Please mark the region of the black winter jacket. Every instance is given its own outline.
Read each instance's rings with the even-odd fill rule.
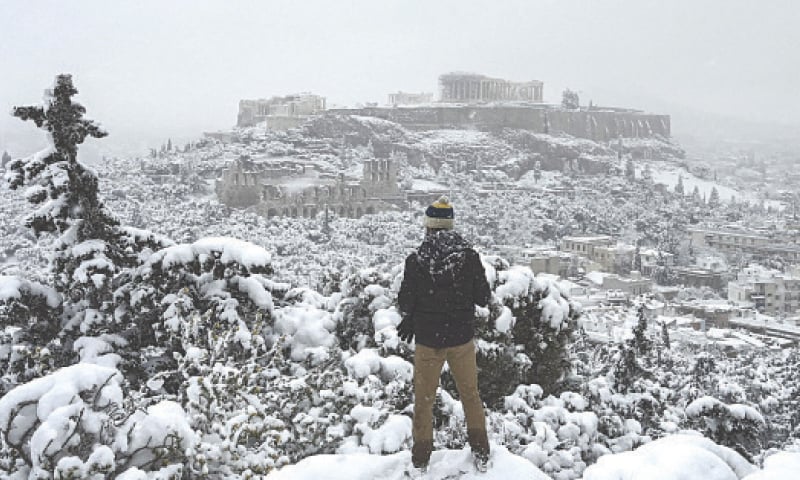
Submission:
[[[400,310],[404,317],[411,316],[417,343],[434,348],[450,347],[464,344],[474,338],[474,305],[487,306],[491,293],[479,255],[459,234],[451,230],[439,230],[428,234],[416,252],[409,255],[405,262],[404,276],[398,296]]]

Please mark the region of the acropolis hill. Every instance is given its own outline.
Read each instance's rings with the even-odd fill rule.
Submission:
[[[562,133],[596,141],[607,141],[620,138],[670,137],[670,115],[649,114],[638,110],[612,107],[589,106],[572,109],[543,102],[543,83],[539,81],[515,82],[468,73],[450,73],[439,76],[439,101],[423,103],[431,98],[431,94],[406,94],[402,92],[390,95],[390,106],[371,106],[356,108],[325,109],[324,98],[304,93],[288,97],[276,97],[266,100],[244,100],[240,102],[239,127],[266,121],[269,129],[281,130],[299,125],[313,115],[353,115],[375,117],[395,122],[413,130],[425,130],[454,128],[490,131],[508,128],[527,130],[535,133],[556,134]]]

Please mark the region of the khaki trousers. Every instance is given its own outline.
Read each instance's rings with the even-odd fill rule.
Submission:
[[[427,464],[431,454],[433,437],[432,412],[443,364],[446,360],[455,381],[465,413],[469,443],[475,453],[488,455],[489,449],[484,411],[478,390],[476,355],[474,341],[470,341],[457,347],[433,348],[418,344],[415,348],[414,377],[415,404],[414,405],[412,459],[416,465]]]

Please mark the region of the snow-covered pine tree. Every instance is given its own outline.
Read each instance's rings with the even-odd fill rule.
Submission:
[[[632,158],[629,156],[626,161],[625,168],[625,177],[631,180],[634,180],[636,175],[635,168],[635,166]]]
[[[579,312],[555,284],[545,279],[537,278],[529,268],[515,266],[506,271],[498,272],[498,285],[495,290],[495,294],[503,306],[507,307],[510,314],[502,315],[495,321],[496,328],[502,332],[510,332],[512,343],[520,355],[524,355],[530,364],[523,379],[524,383],[535,383],[541,386],[547,394],[556,393],[564,385],[572,371],[572,360],[569,353],[569,345],[576,327]]]
[[[580,102],[578,93],[569,89],[565,89],[562,93],[562,107],[566,109],[573,110],[580,108]]]
[[[661,327],[661,332],[662,342],[665,348],[669,350],[671,347],[671,343],[670,339],[669,330],[666,322],[662,322],[660,323]]]
[[[678,181],[674,188],[675,193],[682,196],[684,193],[684,187],[683,178],[682,174],[679,174]]]
[[[46,149],[28,158],[11,160],[6,177],[12,190],[27,186],[25,195],[29,202],[39,207],[28,216],[26,223],[37,236],[50,232],[58,236],[52,261],[55,288],[64,298],[60,338],[61,366],[73,361],[73,342],[82,336],[122,335],[122,337],[106,337],[111,343],[125,344],[125,334],[137,331],[136,323],[123,324],[114,319],[112,298],[115,276],[124,268],[134,266],[138,261],[138,253],[147,248],[154,250],[171,243],[149,232],[121,227],[119,221],[106,207],[99,195],[97,175],[78,160],[78,147],[87,137],[102,138],[108,134],[97,124],[84,118],[85,108],[71,98],[78,93],[70,75],[57,75],[53,90],[46,90],[44,106],[15,107],[14,115],[23,120],[30,120],[47,132],[51,145]]]
[[[638,354],[645,356],[649,355],[652,347],[652,341],[647,334],[647,324],[648,322],[644,304],[641,304],[637,311],[637,323],[633,330],[632,346],[634,347]]]
[[[56,289],[63,293],[66,301],[67,327],[76,327],[84,320],[90,324],[98,322],[107,314],[111,296],[111,280],[120,266],[128,262],[129,253],[125,251],[118,221],[98,197],[98,177],[77,160],[79,146],[87,137],[102,138],[108,134],[95,123],[83,118],[85,108],[71,99],[77,92],[70,75],[57,75],[54,89],[46,91],[44,106],[15,107],[13,115],[23,120],[30,120],[49,133],[50,147],[28,158],[10,161],[7,177],[11,189],[27,186],[25,197],[38,208],[28,216],[26,223],[37,236],[49,231],[59,235],[52,263]]]
[[[699,203],[701,200],[701,196],[699,188],[696,184],[692,192],[692,199],[695,203]]]
[[[718,191],[716,187],[712,187],[712,189],[708,199],[708,205],[711,207],[718,207],[720,204],[720,196]]]

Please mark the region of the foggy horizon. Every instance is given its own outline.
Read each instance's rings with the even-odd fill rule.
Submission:
[[[101,142],[107,149],[140,149],[171,137],[179,140],[199,137],[203,132],[234,127],[239,100],[309,91],[326,97],[330,106],[372,102],[385,103],[388,92],[438,92],[437,76],[448,71],[468,71],[518,81],[543,80],[545,102],[558,103],[565,87],[579,92],[582,104],[626,107],[672,115],[676,135],[692,129],[683,119],[710,116],[792,129],[800,126],[800,97],[794,91],[800,79],[800,65],[787,61],[800,38],[792,23],[799,7],[788,1],[770,2],[768,7],[732,2],[651,1],[561,2],[551,0],[531,2],[436,2],[433,6],[422,2],[269,2],[119,2],[6,2],[0,5],[0,18],[6,19],[0,53],[5,73],[0,78],[0,147],[26,149],[36,131],[8,114],[13,106],[37,104],[57,73],[71,73],[90,118],[98,120],[112,134]]]

